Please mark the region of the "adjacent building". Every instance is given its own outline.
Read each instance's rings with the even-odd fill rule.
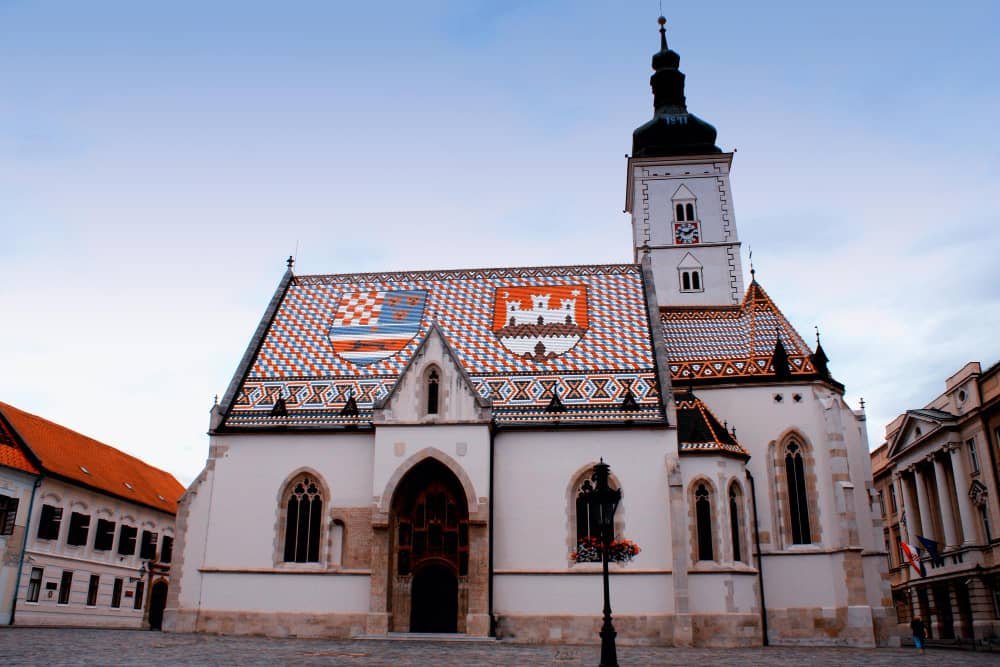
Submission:
[[[979,362],[970,362],[946,380],[944,392],[922,408],[910,409],[886,426],[886,442],[871,454],[879,511],[884,519],[883,537],[891,579],[893,600],[900,624],[906,626],[915,615],[926,620],[933,639],[972,639],[1000,635],[1000,506],[998,502],[997,452],[1000,447],[1000,364],[982,372]],[[919,549],[915,564],[910,564],[903,547],[904,543]]]
[[[873,510],[871,469],[863,413],[847,406],[821,347],[810,348],[754,276],[745,283],[729,178],[734,155],[716,146],[716,128],[688,112],[678,54],[668,47],[661,20],[660,49],[653,57],[654,118],[635,130],[626,175],[633,253],[631,263],[351,274],[295,275],[291,261],[221,402],[211,411],[209,460],[180,503],[175,571],[164,629],[225,633],[342,636],[411,632],[453,632],[531,642],[596,642],[601,610],[601,567],[580,556],[597,532],[588,504],[593,466],[603,458],[622,497],[615,519],[615,538],[639,543],[640,553],[611,566],[615,624],[620,641],[703,646],[750,646],[771,643],[870,646],[887,643],[894,632],[880,518]]]
[[[115,627],[159,627],[166,598],[174,538],[174,524],[177,502],[184,489],[171,475],[121,451],[42,418],[0,402],[0,500],[6,509],[1,511],[5,554],[0,582],[6,622],[18,625],[61,625]]]

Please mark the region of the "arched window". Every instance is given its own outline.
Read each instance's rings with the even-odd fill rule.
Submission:
[[[784,461],[789,503],[789,514],[791,525],[792,543],[797,544],[811,544],[809,517],[809,504],[805,476],[805,469],[801,447],[796,441],[792,441],[786,446]]]
[[[692,271],[691,280],[691,290],[696,291],[701,290],[701,277],[699,271]]]
[[[601,539],[600,522],[600,510],[592,506],[590,499],[595,490],[595,485],[591,478],[592,468],[588,467],[586,471],[574,486],[575,492],[575,503],[576,541],[591,537]],[[623,528],[624,509],[620,504],[615,514],[614,533],[611,537],[612,540],[619,538]],[[610,488],[615,489],[619,488],[617,480],[612,477],[609,481]]]
[[[284,561],[298,563],[319,562],[322,526],[323,506],[322,493],[316,480],[311,475],[304,475],[294,480],[287,491],[284,545]]]
[[[743,556],[742,543],[741,539],[742,495],[737,484],[735,482],[730,485],[729,494],[729,505],[730,525],[733,561],[743,561]]]
[[[436,369],[432,369],[429,374],[427,381],[427,414],[437,414],[439,406],[439,375]]]
[[[684,208],[683,204],[679,203],[676,206],[676,221],[684,221]]]
[[[694,205],[691,203],[687,203],[685,207],[686,211],[687,221],[694,221],[695,219]]]
[[[691,291],[691,279],[690,272],[684,270],[681,275],[682,279],[682,290],[687,291]]]
[[[705,484],[700,484],[696,487],[695,494],[696,524],[697,524],[698,560],[714,560],[711,502],[709,491]]]

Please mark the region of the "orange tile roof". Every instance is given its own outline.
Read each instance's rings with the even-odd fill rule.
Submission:
[[[38,470],[31,462],[22,450],[4,422],[0,419],[0,466],[5,466],[33,474],[38,474]]]
[[[40,462],[45,471],[130,501],[141,504],[176,515],[178,501],[185,489],[172,475],[110,446],[37,416],[0,402],[0,412],[24,443]]]

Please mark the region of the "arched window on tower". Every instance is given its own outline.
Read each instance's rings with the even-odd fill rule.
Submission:
[[[714,560],[712,525],[711,498],[709,490],[703,482],[697,486],[695,492],[695,509],[697,529],[697,547],[698,560]]]
[[[789,513],[791,525],[792,540],[793,544],[808,544],[812,543],[809,520],[809,503],[807,493],[804,464],[801,446],[794,439],[786,446],[784,460],[789,502]]]
[[[691,286],[692,291],[701,291],[701,276],[699,271],[696,270],[691,272]]]
[[[286,518],[284,526],[284,561],[294,563],[319,562],[322,526],[323,506],[322,493],[316,480],[310,475],[306,474],[295,479],[286,490],[285,501]]]
[[[437,369],[432,369],[427,377],[427,414],[437,414],[439,407],[439,375]]]
[[[733,560],[742,562],[743,558],[742,539],[741,541],[742,495],[739,486],[734,482],[730,485],[729,494],[729,505],[730,525]]]
[[[686,221],[695,221],[695,211],[693,203],[688,203],[685,205],[686,217]]]
[[[676,221],[681,222],[685,221],[684,213],[685,213],[684,209],[684,205],[678,202],[675,209],[676,217]]]

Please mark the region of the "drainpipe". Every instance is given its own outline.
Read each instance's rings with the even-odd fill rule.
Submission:
[[[746,476],[749,482],[751,491],[752,506],[754,518],[754,534],[760,594],[762,634],[762,642],[763,646],[769,646],[767,618],[765,595],[759,532],[756,490],[754,479],[750,471],[746,469]]]
[[[25,557],[28,534],[30,529],[32,512],[37,490],[42,482],[42,475],[35,479],[29,504],[28,513],[26,518],[24,535],[22,541],[22,546],[14,588],[9,625],[14,625],[17,600]]]
[[[494,453],[495,425],[491,422],[490,427],[489,456],[489,511],[488,540],[489,544],[488,553],[488,597],[489,637],[496,637],[496,624],[493,610],[494,588],[494,473]]]

